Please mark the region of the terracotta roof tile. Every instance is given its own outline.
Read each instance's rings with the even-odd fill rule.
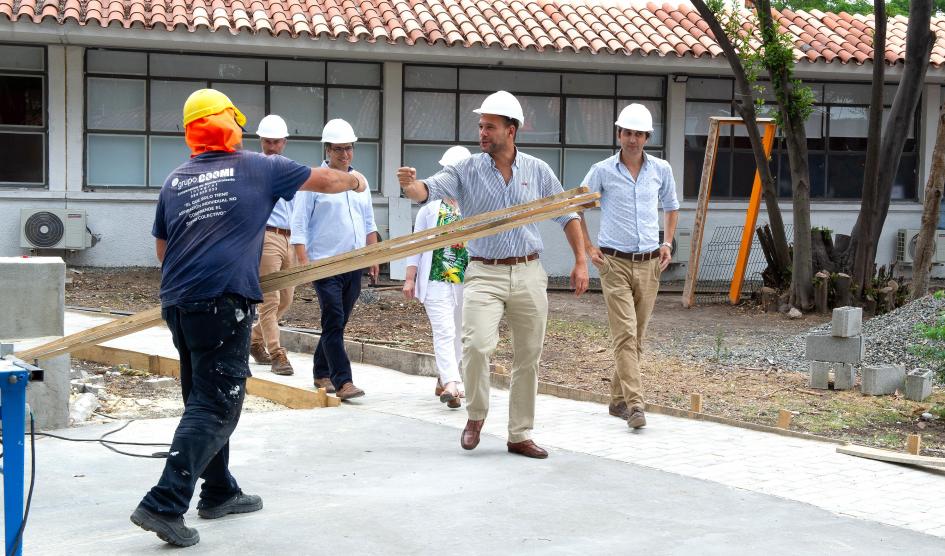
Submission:
[[[645,5],[627,0],[421,0],[0,0],[0,17],[13,22],[73,22],[83,26],[201,30],[239,34],[268,34],[279,36],[341,39],[353,42],[381,42],[411,45],[422,42],[450,47],[484,47],[506,49],[673,56],[716,57],[723,54],[705,23],[691,5],[649,2]],[[796,60],[862,64],[873,61],[872,42],[873,16],[784,9],[776,14],[776,25],[793,40]],[[882,57],[888,65],[903,63],[907,19],[899,16],[890,19],[887,28],[887,50]],[[932,65],[940,68],[945,61],[945,17],[934,17],[932,27],[940,31],[932,57]]]

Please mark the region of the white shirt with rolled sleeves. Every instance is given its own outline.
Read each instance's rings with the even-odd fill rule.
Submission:
[[[509,182],[505,182],[493,159],[486,153],[476,154],[454,165],[446,167],[432,177],[423,179],[428,191],[428,200],[448,198],[455,198],[462,214],[466,217],[514,206],[557,194],[563,191],[562,185],[549,166],[543,161],[518,150],[512,165],[512,176]],[[521,257],[542,251],[543,247],[538,224],[533,223],[490,236],[471,240],[467,247],[471,257],[496,258]],[[579,218],[576,213],[570,213],[553,219],[563,227],[571,220]]]
[[[367,234],[377,231],[374,217],[370,186],[362,192],[348,191],[343,193],[329,194],[301,191],[296,194],[291,221],[291,236],[290,243],[305,245],[308,260],[316,260],[348,252],[365,246]]]
[[[654,251],[659,247],[659,206],[665,211],[679,210],[675,183],[669,163],[649,154],[644,154],[644,162],[635,180],[622,162],[619,153],[593,165],[584,180],[590,191],[601,193],[601,220],[597,246],[629,253],[642,253]]]

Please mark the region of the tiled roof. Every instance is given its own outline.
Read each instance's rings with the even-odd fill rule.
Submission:
[[[521,50],[702,58],[719,56],[722,52],[696,11],[689,5],[642,3],[623,0],[556,1],[550,0],[105,0],[0,0],[0,20],[40,23],[50,21],[96,27],[202,30],[361,42],[413,45],[419,43],[449,47],[483,47]],[[782,32],[794,39],[796,59],[817,62],[864,63],[872,58],[872,16],[782,10],[777,18]],[[896,17],[889,20],[886,59],[889,64],[902,63],[905,47],[906,18]],[[945,33],[940,32],[931,60],[936,68],[945,62]],[[945,17],[933,18],[934,28],[945,32]]]

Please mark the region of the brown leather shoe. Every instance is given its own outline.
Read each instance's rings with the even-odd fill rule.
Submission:
[[[629,415],[629,411],[626,403],[622,401],[615,404],[611,403],[609,406],[609,414],[627,421]]]
[[[467,420],[467,423],[461,435],[461,447],[466,450],[472,450],[478,446],[480,439],[480,432],[484,424],[484,420]]]
[[[507,442],[507,446],[508,452],[525,456],[531,458],[540,459],[544,459],[548,457],[548,452],[538,446],[531,440],[526,440],[524,441],[515,443]]]
[[[330,378],[321,378],[314,380],[314,385],[316,389],[321,388],[325,388],[327,393],[335,393],[336,391],[332,383],[331,382]]]
[[[294,374],[294,370],[286,355],[286,353],[284,349],[275,352],[272,356],[272,361],[271,372],[278,375],[289,376]]]
[[[630,411],[627,419],[628,427],[634,429],[638,429],[646,426],[646,421],[644,412],[641,408],[637,407],[633,407]]]
[[[365,392],[351,383],[346,381],[336,393],[337,397],[343,400],[347,400],[364,396]]]
[[[439,378],[438,377],[435,389],[435,395],[438,399],[444,391],[445,390]]]
[[[264,345],[261,343],[251,343],[250,354],[251,356],[257,364],[271,364],[272,360]]]

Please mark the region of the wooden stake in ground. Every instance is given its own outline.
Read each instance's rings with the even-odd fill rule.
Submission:
[[[907,450],[909,454],[915,455],[919,455],[921,448],[921,435],[917,434],[909,434],[907,438]]]
[[[792,411],[781,409],[778,416],[777,427],[783,429],[789,429],[793,415]]]
[[[691,411],[695,413],[702,413],[703,406],[703,402],[702,395],[698,393],[692,393],[691,396]]]
[[[577,211],[597,205],[600,194],[588,192],[585,186],[553,196],[460,220],[448,226],[438,227],[376,244],[289,270],[264,276],[260,281],[263,293],[288,287],[424,252],[432,249],[491,235],[532,223]],[[14,354],[21,359],[30,362],[63,354],[82,347],[97,344],[155,326],[161,322],[161,307],[155,307],[125,318],[117,320]]]

